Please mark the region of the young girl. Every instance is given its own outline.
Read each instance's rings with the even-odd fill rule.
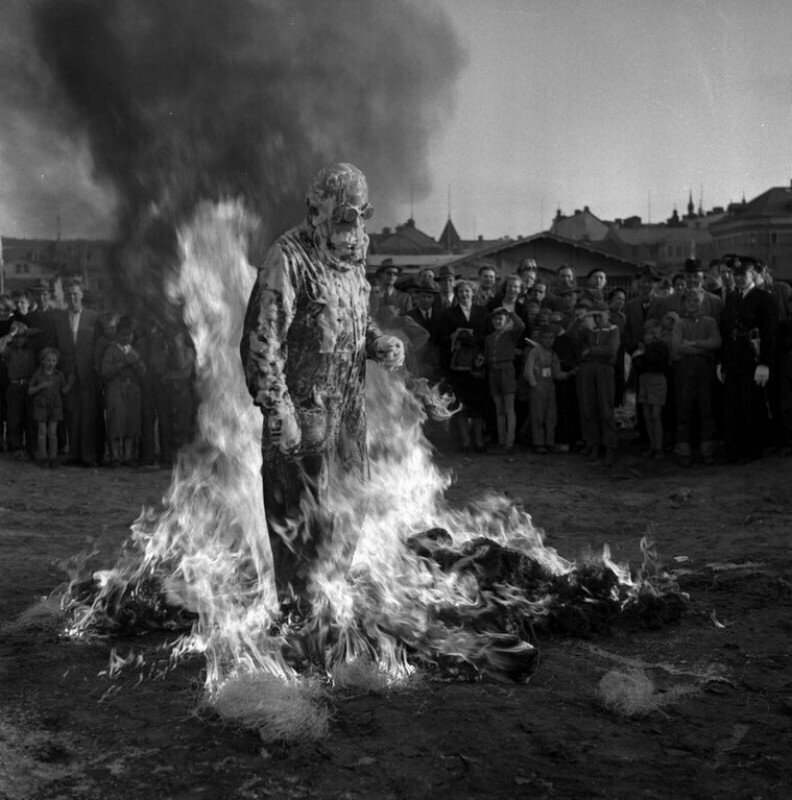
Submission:
[[[37,445],[36,460],[39,466],[54,468],[57,459],[58,445],[57,433],[58,423],[64,419],[62,394],[70,390],[72,379],[67,380],[61,371],[57,369],[59,354],[55,348],[45,346],[40,353],[40,366],[34,373],[27,393],[32,397],[32,419],[37,422]]]
[[[656,319],[648,319],[645,324],[644,339],[633,354],[633,364],[639,377],[637,401],[642,409],[651,448],[643,455],[660,459],[664,458],[663,439],[663,423],[662,414],[667,398],[667,382],[665,373],[668,369],[670,354],[668,346],[662,339],[662,326]]]
[[[132,344],[133,331],[131,321],[123,316],[118,324],[116,341],[107,347],[102,360],[101,372],[106,385],[107,426],[111,452],[111,464],[116,467],[121,463],[127,466],[132,466],[135,453],[135,447],[141,431],[141,394],[139,380],[144,373],[145,368]]]

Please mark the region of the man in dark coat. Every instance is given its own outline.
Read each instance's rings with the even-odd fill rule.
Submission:
[[[304,600],[317,562],[328,550],[333,531],[328,485],[331,471],[357,472],[363,480],[367,461],[364,387],[366,358],[373,358],[388,369],[397,369],[404,361],[403,343],[396,337],[384,336],[369,318],[369,285],[365,272],[368,239],[364,221],[371,216],[366,179],[352,164],[340,163],[322,169],[308,188],[306,220],[280,236],[270,248],[261,267],[248,304],[240,349],[248,391],[263,414],[262,465],[264,503],[278,594],[282,603],[292,596]]]
[[[96,433],[98,408],[97,391],[97,377],[94,364],[98,321],[98,313],[83,307],[83,287],[80,279],[74,279],[65,286],[66,309],[55,316],[56,343],[61,357],[60,368],[67,380],[74,375],[73,387],[64,397],[64,407],[69,445],[69,463],[93,467],[97,466],[97,446]]]
[[[761,456],[763,449],[763,435],[767,419],[768,396],[766,389],[773,359],[777,322],[777,311],[771,295],[755,285],[755,277],[751,264],[735,257],[731,264],[736,286],[735,291],[728,294],[720,323],[722,346],[721,359],[717,369],[718,377],[725,385],[725,419],[726,453],[728,459],[744,463]]]

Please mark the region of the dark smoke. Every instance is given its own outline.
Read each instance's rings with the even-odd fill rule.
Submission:
[[[241,197],[264,222],[269,239],[302,219],[304,187],[318,168],[328,161],[351,160],[368,175],[375,206],[384,214],[412,191],[418,196],[428,191],[427,144],[452,105],[454,80],[464,58],[445,15],[431,3],[403,0],[290,0],[42,0],[33,5],[32,32],[36,47],[66,105],[57,117],[63,137],[87,134],[96,179],[115,190],[120,283],[133,293],[148,288],[147,305],[161,297],[162,276],[175,265],[175,232],[201,198]]]

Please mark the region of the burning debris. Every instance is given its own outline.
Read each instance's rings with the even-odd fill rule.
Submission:
[[[653,552],[645,547],[643,567],[635,574],[612,561],[607,551],[576,566],[546,546],[526,511],[502,497],[486,497],[464,509],[449,508],[443,495],[452,478],[438,471],[422,430],[426,403],[408,389],[404,376],[370,366],[366,382],[368,479],[341,472],[330,474],[324,513],[333,518],[332,530],[300,601],[284,607],[276,596],[259,476],[261,415],[250,403],[238,364],[237,349],[245,304],[255,275],[246,258],[248,219],[239,204],[201,204],[192,225],[181,231],[182,271],[169,292],[182,303],[196,346],[201,401],[198,439],[181,453],[161,512],[145,512],[133,527],[129,543],[115,568],[73,581],[65,597],[73,635],[144,632],[153,628],[190,628],[174,645],[174,656],[201,652],[207,660],[206,703],[222,715],[258,727],[266,740],[325,730],[326,719],[314,687],[317,676],[348,685],[385,686],[408,677],[419,667],[447,678],[472,679],[484,676],[523,682],[536,668],[539,631],[586,636],[627,620],[655,626],[679,618],[685,603],[673,582],[656,568]],[[288,721],[277,716],[277,708],[292,708],[295,692],[307,711]],[[349,571],[338,570],[352,548]]]

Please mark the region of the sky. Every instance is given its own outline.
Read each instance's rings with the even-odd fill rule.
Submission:
[[[403,222],[412,214],[418,227],[437,238],[450,214],[462,238],[528,235],[549,227],[558,208],[566,215],[586,205],[602,220],[638,215],[655,223],[667,218],[675,207],[683,213],[690,194],[706,208],[756,196],[772,186],[789,185],[792,174],[792,6],[788,0],[662,0],[438,0],[464,49],[450,104],[431,124],[426,160],[429,177],[411,193],[403,185],[390,196],[388,186],[371,187],[374,196],[389,196],[384,212],[376,213],[369,226],[373,230]],[[64,202],[62,235],[72,237],[110,234],[113,217],[113,194],[94,182],[85,140],[60,137],[28,117],[7,115],[0,141],[0,233],[12,236],[54,235],[56,221],[36,219],[21,209],[36,207],[37,196],[67,183],[76,189]],[[0,70],[23,70],[31,60],[23,45],[0,32]],[[20,163],[28,171],[24,196],[3,188],[19,177]],[[382,55],[399,61],[398,51]]]
[[[448,217],[449,201],[452,221],[463,238],[525,235],[549,228],[557,209],[568,215],[587,205],[601,220],[637,215],[656,223],[669,217],[675,206],[683,214],[691,191],[697,208],[702,198],[704,209],[754,197],[772,186],[789,185],[792,174],[792,3],[767,0],[757,4],[736,0],[555,0],[442,0],[469,56],[458,83],[455,113],[430,146],[433,192],[411,204],[417,227],[437,237]],[[410,216],[409,198],[402,215]]]

